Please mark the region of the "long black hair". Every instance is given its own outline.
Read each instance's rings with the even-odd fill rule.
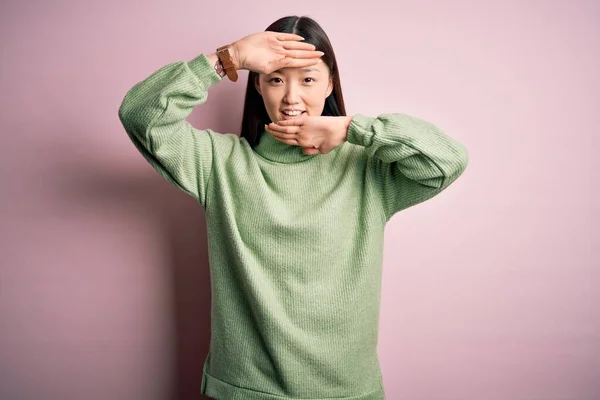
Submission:
[[[319,24],[312,18],[304,16],[288,16],[279,19],[270,25],[265,31],[297,34],[306,39],[302,42],[313,44],[317,50],[325,53],[320,59],[328,66],[333,85],[333,92],[326,98],[322,116],[346,116],[346,112],[342,92],[337,62],[329,38]],[[256,89],[255,82],[258,78],[259,74],[253,71],[249,71],[244,106],[240,137],[244,137],[253,148],[258,142],[259,136],[264,130],[264,125],[272,122],[265,108],[263,99]]]

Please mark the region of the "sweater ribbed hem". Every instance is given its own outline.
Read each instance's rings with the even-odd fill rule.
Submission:
[[[213,376],[206,372],[203,375],[202,393],[216,400],[334,400],[385,400],[385,396],[382,388],[380,387],[368,393],[360,395],[348,397],[308,398],[302,398],[281,396],[246,388],[236,386],[221,380]]]

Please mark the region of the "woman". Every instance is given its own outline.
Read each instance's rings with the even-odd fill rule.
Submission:
[[[427,121],[403,114],[361,115],[346,116],[335,55],[325,32],[312,18],[284,17],[261,32],[242,38],[229,46],[235,68],[249,70],[241,135],[196,129],[184,120],[194,107],[207,101],[208,89],[222,80],[225,75],[215,53],[166,65],[132,88],[125,96],[118,114],[130,138],[151,165],[167,179],[198,200],[205,211],[207,222],[212,295],[212,337],[203,372],[201,392],[218,400],[316,399],[365,400],[385,399],[376,349],[378,330],[382,251],[384,227],[394,213],[433,197],[449,186],[467,168],[467,149]]]

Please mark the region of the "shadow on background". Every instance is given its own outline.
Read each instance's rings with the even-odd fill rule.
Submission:
[[[172,318],[174,322],[175,342],[173,346],[174,369],[171,374],[170,400],[212,399],[201,394],[202,367],[209,348],[210,338],[210,274],[208,258],[206,223],[203,209],[194,199],[174,186],[149,167],[146,173],[129,175],[116,167],[110,172],[105,165],[101,168],[92,168],[94,163],[76,162],[77,169],[71,168],[59,179],[63,198],[97,210],[104,215],[110,215],[110,209],[135,214],[144,219],[155,219],[157,228],[162,235],[165,245],[167,263],[165,276],[170,276],[172,287]]]
[[[76,135],[68,152],[60,151],[60,157],[53,160],[56,164],[52,169],[51,190],[59,190],[57,194],[67,207],[72,206],[89,208],[101,215],[110,215],[111,209],[116,215],[131,214],[142,220],[153,221],[148,226],[156,226],[162,236],[165,257],[168,261],[164,275],[170,277],[172,286],[172,317],[175,339],[172,349],[173,369],[169,377],[170,383],[167,400],[184,400],[213,399],[201,394],[201,385],[203,364],[209,349],[211,330],[211,293],[206,221],[203,209],[197,201],[167,181],[149,166],[138,151],[132,150],[131,154],[147,167],[141,168],[120,164],[117,159],[111,164],[110,150],[105,147],[95,145],[82,137]],[[244,93],[234,84],[223,84],[210,91],[211,101],[194,110],[187,120],[193,125],[202,129],[210,126],[218,132],[238,132],[241,119],[241,110],[229,107],[233,103],[243,103]],[[56,153],[64,147],[49,136],[47,140],[37,141],[41,154]],[[119,122],[116,134],[123,136],[123,143],[135,149]],[[118,118],[116,109],[113,117]],[[240,78],[245,78],[243,71]]]

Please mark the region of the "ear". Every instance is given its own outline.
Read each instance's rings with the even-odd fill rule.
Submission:
[[[254,82],[255,88],[259,94],[259,95],[263,96],[262,95],[259,82],[260,77],[257,73],[255,76]]]
[[[329,80],[329,84],[327,89],[325,98],[329,97],[333,90],[333,80],[331,77]]]

